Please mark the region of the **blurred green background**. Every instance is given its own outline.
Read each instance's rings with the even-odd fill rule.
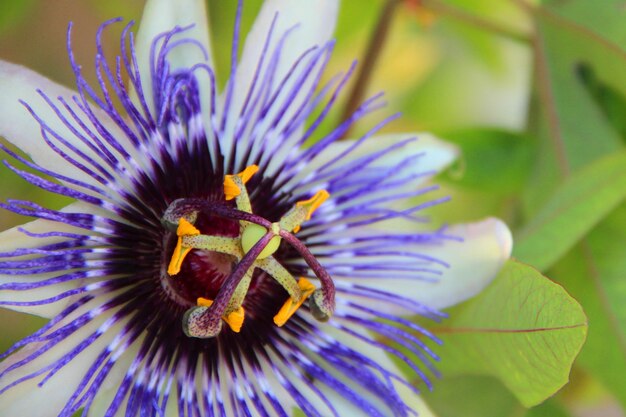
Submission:
[[[401,111],[404,116],[387,130],[404,132],[429,131],[458,144],[464,155],[439,181],[454,201],[431,212],[436,221],[454,222],[473,221],[492,214],[505,220],[514,232],[516,243],[515,256],[565,288],[582,306],[590,323],[587,341],[571,370],[570,383],[556,394],[546,387],[540,394],[548,400],[532,409],[509,375],[501,375],[502,362],[473,368],[446,361],[446,347],[441,349],[443,376],[425,398],[439,417],[597,416],[608,417],[626,416],[626,209],[626,151],[626,0],[404,0],[343,0],[337,32],[338,44],[327,74],[345,70],[355,58],[371,64],[362,69],[364,84],[352,97],[387,91],[388,112]],[[74,51],[88,78],[93,81],[94,34],[100,23],[111,17],[140,20],[143,0],[0,0],[0,58],[29,67],[69,87],[73,81],[65,49],[67,22],[74,21]],[[218,72],[226,74],[235,1],[209,0],[212,32],[214,43]],[[0,172],[2,198],[23,198],[58,208],[67,203],[27,185],[2,166]],[[6,311],[0,311],[1,351],[42,324],[42,320]],[[452,323],[476,312],[477,304],[490,302],[488,293],[474,303],[450,311]],[[245,0],[244,30],[250,26],[261,1]],[[5,229],[25,221],[9,213],[0,214],[0,228]],[[116,54],[118,31],[107,32],[106,53]],[[463,357],[464,342],[449,342],[450,357]],[[551,316],[560,323],[574,310],[556,308]],[[339,120],[349,101],[348,93],[335,109],[334,121]],[[568,357],[574,358],[579,350],[573,348]],[[553,284],[536,273],[546,286]],[[476,341],[483,349],[489,340]],[[547,355],[549,348],[535,353]],[[564,381],[570,365],[565,365]]]

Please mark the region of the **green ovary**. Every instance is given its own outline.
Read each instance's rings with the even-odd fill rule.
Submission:
[[[241,236],[241,243],[244,254],[248,252],[268,231],[267,229],[259,225],[253,224],[248,224],[244,229]],[[264,259],[270,256],[276,252],[280,245],[282,239],[278,236],[276,236],[271,239],[267,245],[258,256],[257,259]]]

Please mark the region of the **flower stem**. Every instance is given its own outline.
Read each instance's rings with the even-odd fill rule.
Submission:
[[[347,104],[342,115],[342,120],[346,120],[358,107],[363,100],[374,69],[381,53],[388,34],[396,7],[403,1],[401,0],[387,0],[383,6],[374,29],[372,33],[361,65],[355,82],[350,92]],[[348,129],[343,135],[344,139],[350,132]]]

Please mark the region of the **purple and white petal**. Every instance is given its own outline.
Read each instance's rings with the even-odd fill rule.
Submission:
[[[87,292],[87,284],[107,275],[97,271],[78,271],[89,263],[97,263],[98,252],[85,246],[90,241],[96,241],[98,237],[92,235],[93,231],[67,224],[60,223],[46,219],[39,219],[21,226],[16,227],[0,233],[0,306],[10,309],[49,318],[55,317],[69,304],[79,298],[81,294]],[[63,212],[72,213],[85,211],[85,204],[75,203],[64,208]],[[72,265],[72,270],[65,271],[68,265]]]
[[[452,226],[446,229],[441,239],[435,239],[424,235],[422,244],[412,247],[411,239],[387,239],[389,245],[382,251],[375,252],[363,244],[356,244],[359,240],[372,239],[374,234],[361,233],[359,237],[350,237],[345,233],[341,235],[344,242],[351,242],[323,248],[324,255],[318,255],[332,275],[343,277],[337,285],[350,297],[358,298],[366,294],[379,296],[381,301],[388,300],[378,306],[382,311],[393,314],[408,314],[406,302],[411,302],[433,309],[443,309],[459,303],[476,295],[492,281],[511,254],[512,246],[511,233],[504,223],[497,219],[490,218],[479,222]],[[392,302],[397,296],[397,304]]]
[[[0,391],[2,398],[0,405],[0,414],[9,417],[28,416],[55,417],[60,416],[67,403],[75,396],[83,375],[96,361],[101,352],[105,352],[121,327],[111,319],[112,314],[102,309],[100,301],[93,300],[85,303],[49,328],[44,332],[39,332],[29,337],[32,342],[0,363]],[[119,380],[107,382],[117,384]]]
[[[265,2],[246,39],[241,58],[237,60],[237,47],[239,40],[238,26],[235,27],[235,39],[233,43],[231,72],[229,81],[222,95],[222,145],[225,150],[226,161],[233,157],[237,162],[244,158],[228,145],[245,133],[246,140],[240,145],[248,145],[254,153],[262,146],[261,141],[266,141],[274,153],[278,150],[278,145],[300,133],[306,117],[312,110],[311,99],[321,79],[321,73],[332,52],[332,39],[338,11],[338,0],[325,0],[313,2],[298,2],[283,0],[270,0]]]
[[[313,160],[305,164],[285,187],[289,187],[293,183],[300,183],[294,192],[298,193],[308,187],[330,188],[328,183],[321,183],[320,179],[328,178],[333,171],[335,177],[340,177],[340,168],[347,175],[353,176],[355,180],[363,181],[367,175],[372,177],[379,176],[382,171],[403,180],[401,186],[388,186],[379,190],[383,195],[386,191],[403,192],[417,191],[422,187],[435,175],[447,167],[459,157],[459,149],[429,133],[422,132],[413,134],[378,135],[366,140],[345,140],[334,142],[325,149]],[[376,197],[368,193],[368,198],[373,199]],[[326,206],[321,210],[329,210]]]
[[[209,68],[213,65],[212,51],[210,43],[210,37],[207,19],[199,17],[207,16],[206,1],[200,0],[148,0],[145,5],[135,45],[135,51],[142,87],[143,94],[148,105],[153,111],[155,107],[154,100],[152,79],[157,70],[157,63],[153,55],[168,36],[174,36],[174,42],[180,42],[167,53],[167,63],[172,73],[180,69],[187,69],[200,64]],[[197,78],[200,86],[202,105],[207,117],[210,113],[211,104],[209,91],[212,87],[208,75],[203,74]],[[174,28],[184,29],[183,33],[177,35],[171,32]],[[199,74],[204,70],[197,69]],[[135,94],[135,102],[139,104]],[[155,38],[161,41],[155,43]]]
[[[69,163],[60,152],[54,151],[51,147],[47,146],[42,134],[54,141],[56,135],[67,139],[71,145],[76,147],[85,152],[90,152],[80,141],[76,140],[68,127],[68,123],[73,127],[77,125],[69,115],[66,123],[59,119],[55,110],[62,111],[63,106],[58,97],[67,103],[72,103],[74,97],[77,93],[50,80],[25,67],[0,60],[0,88],[2,94],[0,98],[0,105],[3,109],[0,113],[0,135],[30,156],[39,165],[60,175],[77,178],[84,176],[79,168]],[[113,129],[107,118],[97,111],[99,119],[109,129]],[[67,150],[63,145],[59,145],[60,149]],[[56,109],[47,102],[47,100],[55,105]]]
[[[496,276],[511,254],[513,243],[511,232],[503,221],[495,218],[489,218],[480,222],[474,223],[454,225],[447,230],[448,234],[460,237],[462,241],[426,249],[423,253],[439,259],[448,259],[450,263],[450,268],[443,272],[441,279],[433,284],[419,283],[410,287],[410,293],[413,299],[437,309],[441,309],[449,307],[464,301],[476,295],[486,287]]]

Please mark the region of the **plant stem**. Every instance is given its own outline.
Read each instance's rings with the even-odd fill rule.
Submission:
[[[368,85],[388,34],[396,7],[401,4],[402,0],[386,0],[380,13],[378,20],[370,38],[368,45],[355,82],[350,92],[348,101],[342,115],[342,120],[346,120],[358,107],[363,100]],[[346,131],[343,136],[345,138],[350,132]]]

